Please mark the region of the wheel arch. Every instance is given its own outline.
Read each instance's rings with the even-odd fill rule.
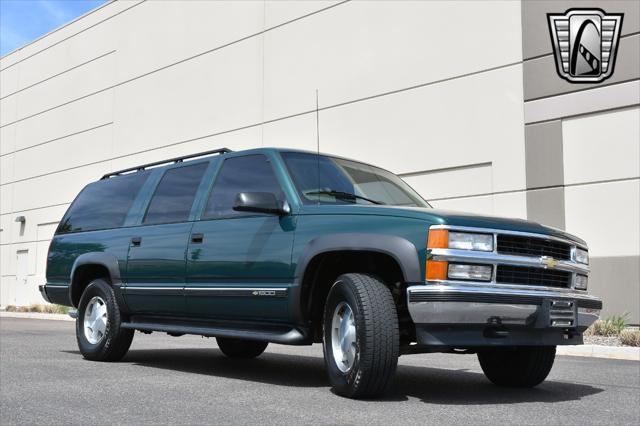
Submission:
[[[292,289],[291,308],[295,321],[300,324],[311,325],[312,329],[317,328],[318,316],[322,309],[318,301],[327,289],[318,289],[341,274],[349,272],[370,273],[378,275],[388,284],[399,284],[422,281],[418,253],[414,244],[404,238],[386,235],[345,233],[321,236],[309,242],[299,259],[296,268],[296,279]],[[404,297],[401,290],[398,297]],[[318,334],[316,329],[313,334]]]
[[[120,294],[119,290],[121,282],[118,260],[113,254],[102,252],[93,252],[80,255],[75,261],[72,267],[70,276],[69,297],[72,306],[77,307],[84,290],[91,281],[100,278],[107,280],[114,288],[117,298],[120,299]]]

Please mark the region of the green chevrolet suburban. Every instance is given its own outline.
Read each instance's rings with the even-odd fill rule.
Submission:
[[[379,396],[393,379],[399,355],[432,352],[476,354],[487,379],[500,386],[532,387],[543,381],[553,366],[556,346],[582,344],[582,332],[597,319],[603,303],[587,293],[589,263],[586,243],[573,235],[529,221],[439,211],[432,207],[396,175],[377,167],[339,157],[286,149],[257,149],[239,152],[221,149],[114,172],[84,187],[61,220],[49,249],[46,284],[39,287],[46,301],[76,307],[76,335],[81,354],[91,361],[118,361],[128,352],[135,331],[167,333],[172,336],[188,334],[216,337],[220,350],[229,357],[248,358],[259,356],[270,343],[293,345],[323,344],[328,379],[338,394],[353,398]]]

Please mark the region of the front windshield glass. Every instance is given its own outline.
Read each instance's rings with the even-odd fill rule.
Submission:
[[[400,178],[385,170],[358,162],[337,158],[307,153],[289,152],[283,152],[282,156],[304,203],[309,204],[381,204],[399,206],[432,207],[424,200]]]

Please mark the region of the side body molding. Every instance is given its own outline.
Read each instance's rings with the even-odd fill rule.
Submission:
[[[323,253],[335,251],[371,251],[386,254],[395,259],[401,269],[405,282],[411,282],[415,283],[424,281],[422,274],[417,250],[414,244],[407,240],[398,236],[362,233],[341,233],[320,236],[310,241],[300,256],[298,260],[295,272],[295,280],[292,289],[290,306],[295,322],[302,322],[302,283],[307,266],[315,256]]]

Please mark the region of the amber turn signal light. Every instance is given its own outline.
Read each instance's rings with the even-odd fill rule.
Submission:
[[[440,261],[428,260],[426,263],[426,280],[446,280],[448,272],[448,262],[444,261]]]
[[[430,229],[428,235],[428,239],[427,248],[448,248],[449,238],[449,234],[448,230],[444,229]]]

